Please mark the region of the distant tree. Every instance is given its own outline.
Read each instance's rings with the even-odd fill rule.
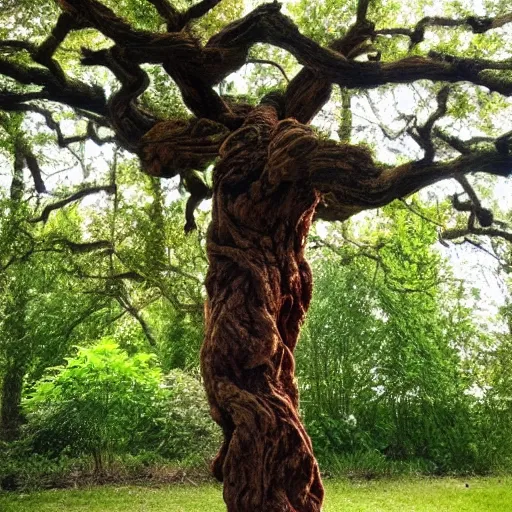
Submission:
[[[491,211],[483,205],[466,175],[477,173],[501,177],[511,174],[510,132],[488,127],[482,139],[480,128],[491,113],[507,112],[507,99],[512,93],[508,24],[512,19],[506,2],[485,3],[483,17],[466,12],[466,2],[445,3],[434,17],[426,2],[400,7],[394,2],[359,0],[356,5],[343,2],[301,3],[303,33],[276,3],[262,4],[240,18],[243,4],[232,2],[212,12],[220,0],[203,0],[182,10],[165,0],[102,2],[95,0],[57,0],[58,10],[47,2],[6,2],[3,13],[0,109],[38,114],[55,133],[61,147],[89,139],[98,143],[115,142],[140,158],[143,171],[153,176],[167,179],[178,175],[190,196],[186,210],[186,231],[195,228],[194,212],[200,201],[213,195],[213,215],[207,238],[209,265],[206,287],[208,293],[206,336],[202,350],[202,371],[213,417],[224,431],[224,442],[212,469],[217,478],[224,481],[224,496],[229,512],[266,511],[319,511],[323,500],[323,489],[312,446],[299,418],[293,352],[311,296],[312,275],[303,253],[313,217],[341,222],[364,210],[380,207],[442,180],[455,177],[466,196],[453,196],[453,207],[468,214],[467,225],[445,233],[447,238],[475,234],[511,237],[507,229],[495,224]],[[400,141],[401,160],[386,165],[375,162],[368,148],[319,136],[309,125],[330,99],[334,84],[361,95],[377,86],[387,90],[398,84],[416,84],[423,92],[394,107],[378,127],[387,139]],[[228,76],[250,62],[277,67],[286,82],[288,74],[283,65],[296,74],[284,87],[273,86],[265,95],[238,95],[222,88]],[[55,102],[67,106],[66,114],[84,121],[80,133],[66,137],[53,112]],[[250,53],[260,43],[287,51],[304,67],[300,70],[280,53],[270,50],[282,64]],[[345,91],[342,103],[345,113],[341,139],[349,141],[351,100]],[[25,159],[38,193],[44,192],[44,181],[32,159]],[[33,27],[56,16],[57,20],[50,34],[43,37]],[[102,70],[90,66],[108,69],[121,85],[113,91]],[[202,176],[215,163],[212,188]],[[407,16],[414,20],[411,29],[399,26]],[[82,45],[80,65],[73,61],[77,47]],[[43,209],[42,218],[67,201]],[[83,189],[79,198],[97,191],[93,186]],[[155,92],[167,100],[152,101]],[[105,127],[114,133],[106,140]],[[233,20],[220,27],[225,18]],[[182,108],[175,106],[181,96]]]
[[[317,276],[312,304],[297,352],[299,384],[306,423],[312,427],[312,435],[326,460],[342,457],[348,452],[378,451],[392,459],[410,460],[419,457],[441,469],[472,467],[476,461],[470,445],[477,440],[473,434],[478,428],[472,413],[473,399],[466,394],[474,382],[466,373],[461,354],[467,353],[468,345],[459,341],[462,336],[472,337],[475,329],[468,312],[456,314],[467,295],[459,293],[460,285],[434,246],[437,240],[436,227],[427,216],[435,216],[435,210],[416,201],[411,204],[398,202],[384,208],[380,215],[366,222],[348,223],[341,229],[332,228],[328,236],[312,238],[312,263]]]

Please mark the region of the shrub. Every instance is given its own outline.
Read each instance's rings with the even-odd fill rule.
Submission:
[[[160,405],[166,393],[160,386],[161,371],[153,365],[153,356],[142,353],[130,356],[107,337],[91,348],[79,348],[76,357],[67,359],[67,365],[54,368],[51,374],[38,383],[33,394],[23,403],[29,418],[29,430],[32,434],[36,451],[57,455],[65,453],[72,455],[87,454],[93,456],[96,470],[101,473],[105,463],[111,460],[114,454],[127,452],[132,444],[139,444],[146,432],[152,428]]]
[[[202,463],[213,456],[221,442],[220,429],[212,421],[209,412],[209,408],[203,388],[199,380],[192,376],[180,370],[173,370],[164,378],[164,388],[167,392],[167,402],[162,409],[159,428],[162,429],[156,434],[159,441],[158,452],[168,458],[185,462],[191,464]]]

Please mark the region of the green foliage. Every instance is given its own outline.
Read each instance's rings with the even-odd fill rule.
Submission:
[[[163,404],[157,435],[159,440],[158,453],[169,459],[181,461],[189,465],[204,465],[215,455],[221,439],[220,432],[216,425],[212,422],[209,413],[209,408],[202,385],[196,378],[179,370],[173,370],[164,378],[164,385],[167,392],[166,404]]]
[[[0,171],[0,312],[0,381],[16,380],[18,402],[24,385],[32,394],[26,403],[26,460],[32,447],[45,455],[31,455],[24,478],[35,482],[47,463],[50,474],[64,474],[72,465],[67,456],[94,455],[98,471],[115,455],[144,459],[163,458],[203,464],[218,445],[218,433],[208,416],[208,407],[196,375],[203,331],[202,314],[206,261],[203,238],[207,214],[198,212],[199,233],[186,237],[183,230],[185,204],[176,181],[162,182],[140,174],[139,162],[107,144],[101,149],[90,142],[71,144],[68,151],[55,151],[56,137],[39,114],[0,114],[0,157],[8,163]],[[371,218],[332,228],[325,246],[312,254],[316,280],[314,303],[296,353],[303,413],[317,453],[331,471],[367,475],[399,473],[411,468],[418,473],[512,468],[511,334],[479,325],[468,305],[470,298],[434,247],[439,235],[434,223],[466,226],[466,213],[447,218],[446,207],[407,199],[410,203],[394,203]],[[390,144],[379,131],[412,128],[414,121],[421,125],[436,108],[435,95],[441,86],[419,81],[413,85],[384,86],[370,92],[374,101],[384,107],[386,119],[374,121],[363,92],[351,91],[352,111],[347,121],[352,134],[379,151]],[[509,58],[511,45],[505,28],[474,35],[466,28],[427,27],[427,39],[411,50],[408,37],[376,37],[373,43],[385,61],[436,51],[476,58]],[[477,134],[497,135],[510,120],[509,102],[501,96],[466,84],[451,84],[447,115],[435,126],[464,138]],[[356,0],[316,2],[301,0],[283,5],[304,33],[325,46],[340,37],[355,18]],[[474,13],[472,0],[436,2],[428,0],[405,6],[397,0],[371,1],[368,15],[379,27],[411,27],[425,16],[435,15],[459,18]],[[42,20],[57,19],[58,6],[43,0],[6,0],[2,6],[0,37],[40,43],[50,34]],[[120,85],[105,68],[79,66],[80,47],[107,48],[113,43],[93,28],[71,32],[55,55],[68,75],[113,91]],[[263,95],[284,85],[285,79],[275,66],[253,63],[217,86],[224,99],[242,92],[246,101],[255,105]],[[152,83],[139,100],[142,107],[162,118],[184,118],[189,115],[176,85],[159,65],[143,65]],[[54,197],[34,199],[28,171],[17,201],[10,192],[15,148],[26,143],[37,156]],[[116,182],[117,194],[84,200],[52,213],[45,226],[27,222],[47,203],[73,193],[81,173],[84,185]],[[164,24],[154,8],[144,0],[108,0],[104,3],[139,29],[164,32]],[[225,0],[189,29],[203,42],[239,16],[253,3]],[[274,60],[292,77],[301,68],[291,54],[268,45],[252,46],[250,57]],[[85,134],[86,121],[69,108],[49,105],[66,135]],[[342,95],[337,89],[319,118],[320,129],[340,133],[337,123]],[[112,249],[73,253],[62,240],[77,243],[106,240]],[[507,11],[507,0],[486,0],[480,6],[490,17]],[[0,77],[0,88],[21,93],[40,89]],[[1,50],[9,61],[33,65],[26,51]],[[103,342],[70,356],[72,344],[102,338]],[[363,121],[379,133],[371,137],[353,124]],[[23,462],[14,460],[7,472],[23,473]],[[188,9],[195,1],[180,0],[173,4],[180,10]],[[408,138],[399,152],[417,152]],[[479,188],[478,193],[488,202],[490,191]],[[509,306],[501,317],[510,320]],[[503,255],[510,251],[495,243]],[[436,159],[450,150],[442,147]]]
[[[471,313],[464,305],[467,295],[456,287],[449,269],[433,246],[437,238],[435,226],[425,218],[434,218],[434,212],[426,210],[418,202],[413,205],[422,215],[413,215],[403,204],[397,203],[385,209],[382,215],[372,220],[372,227],[358,225],[359,238],[368,241],[351,243],[350,226],[340,232],[332,229],[327,249],[312,254],[316,278],[312,307],[296,351],[303,412],[316,451],[327,468],[344,467],[336,462],[350,456],[360,458],[365,453],[378,453],[387,459],[407,461],[422,460],[426,471],[485,471],[500,464],[487,453],[500,439],[496,430],[482,438],[486,418],[494,418],[469,390],[475,381],[468,369],[468,355],[474,344],[481,348],[485,340],[470,320]],[[497,395],[507,396],[504,389],[499,391],[493,386]],[[496,402],[489,393],[489,403]]]
[[[109,339],[104,339],[92,348],[80,348],[75,358],[67,358],[67,365],[54,368],[51,375],[41,380],[25,403],[25,408],[29,416],[35,449],[39,451],[59,453],[66,449],[75,454],[85,453],[94,456],[97,471],[103,470],[105,459],[128,450],[131,444],[139,439],[151,425],[155,414],[155,410],[162,400],[162,392],[160,388],[160,370],[153,365],[154,357],[148,354],[140,353],[130,356]]]
[[[218,430],[211,421],[203,388],[197,379],[178,370],[171,371],[164,379],[161,372],[154,364],[154,356],[140,352],[130,355],[107,337],[89,348],[79,348],[76,356],[67,360],[67,365],[52,368],[49,375],[39,381],[24,405],[29,421],[28,430],[32,445],[37,452],[52,455],[66,454],[76,456],[82,454],[93,455],[96,471],[103,471],[116,455],[151,450],[163,457],[190,465],[201,464],[212,457],[220,439]]]

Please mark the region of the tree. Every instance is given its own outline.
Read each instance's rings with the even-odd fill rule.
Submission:
[[[1,345],[8,347],[4,351],[4,370],[1,385],[0,439],[15,440],[22,422],[20,405],[23,379],[25,373],[26,355],[19,347],[26,335],[25,328],[25,318],[28,300],[27,293],[27,272],[21,272],[16,278],[3,274],[1,281],[1,285],[5,299],[2,303],[2,313],[3,320],[0,325]],[[16,238],[17,225],[23,217],[23,193],[24,184],[22,175],[23,171],[23,153],[25,149],[22,139],[16,135],[20,124],[20,116],[17,116],[12,124],[3,119],[4,125],[13,135],[8,141],[12,144],[14,155],[14,169],[10,190],[9,202],[2,205],[8,212],[5,219],[3,228],[2,245],[5,252],[15,247],[20,241]]]
[[[473,384],[463,370],[462,353],[468,359],[468,345],[459,342],[461,336],[471,335],[472,321],[458,310],[465,297],[460,291],[460,283],[454,279],[447,264],[434,247],[437,240],[436,226],[425,215],[436,218],[436,209],[415,201],[411,203],[396,202],[364,222],[344,223],[342,229],[331,228],[328,236],[312,238],[313,251],[311,259],[316,279],[312,303],[296,354],[302,409],[317,454],[329,464],[355,452],[379,452],[390,459],[420,460],[440,470],[475,467],[475,450],[471,450],[477,437],[473,435],[476,423],[471,415],[472,398],[465,393]]]
[[[23,389],[39,378],[47,367],[61,364],[74,342],[98,338],[110,332],[126,347],[136,344],[152,351],[162,358],[167,355],[166,368],[197,365],[202,326],[201,317],[204,301],[200,279],[192,274],[205,268],[198,241],[186,236],[176,220],[183,218],[183,203],[179,200],[164,208],[159,192],[160,181],[148,176],[142,182],[130,180],[136,172],[132,161],[123,160],[117,165],[116,154],[110,170],[114,175],[118,166],[123,179],[116,179],[114,198],[101,208],[84,207],[52,210],[55,201],[38,216],[36,206],[24,192],[23,163],[31,154],[37,142],[21,130],[24,116],[14,113],[0,118],[6,136],[0,140],[0,147],[13,156],[14,171],[7,196],[0,200],[0,261],[1,277],[0,318],[0,438],[11,441],[18,437],[23,419],[20,408]],[[130,186],[139,193],[140,207],[124,202],[123,193]],[[170,256],[167,238],[184,239]],[[70,189],[52,191],[52,195],[66,199]],[[45,217],[45,223],[34,222],[38,217]],[[157,314],[161,317],[158,323],[153,321]],[[151,313],[157,307],[160,313]]]
[[[212,470],[224,483],[224,497],[229,511],[320,511],[324,490],[310,441],[299,419],[293,353],[311,295],[312,275],[303,253],[313,217],[342,222],[362,211],[383,206],[441,180],[457,178],[468,199],[454,196],[453,207],[469,213],[467,228],[450,234],[461,237],[467,232],[489,235],[510,236],[502,226],[493,226],[493,214],[484,207],[466,175],[476,173],[507,177],[511,170],[510,133],[463,141],[441,123],[442,117],[460,115],[450,103],[451,84],[473,84],[476,96],[483,90],[506,98],[512,94],[511,61],[499,59],[499,50],[511,43],[503,29],[512,19],[503,2],[492,3],[484,16],[461,13],[461,4],[450,4],[440,16],[422,16],[413,28],[375,28],[387,18],[398,18],[390,3],[359,0],[351,12],[356,20],[347,30],[339,29],[326,47],[302,33],[276,2],[262,5],[220,29],[213,10],[220,0],[203,0],[182,11],[166,0],[147,0],[143,17],[133,1],[115,4],[119,14],[99,0],[58,0],[58,20],[43,42],[6,38],[0,44],[6,56],[0,58],[0,72],[5,89],[0,96],[0,106],[3,110],[33,112],[44,118],[62,147],[88,138],[103,144],[103,127],[112,129],[115,143],[139,156],[143,172],[165,179],[179,175],[190,195],[186,211],[186,231],[194,229],[194,209],[204,199],[213,196],[213,212],[207,239],[209,266],[207,278],[206,334],[201,353],[202,372],[213,418],[223,429],[224,441]],[[419,149],[411,160],[392,165],[375,163],[368,148],[321,137],[309,125],[330,99],[334,84],[351,91],[418,82],[435,106],[413,115],[402,114],[401,134],[407,133]],[[284,50],[303,65],[282,91],[273,90],[257,99],[220,94],[215,88],[247,63],[254,46],[261,43]],[[150,86],[147,65],[160,67],[153,75],[155,82],[168,75],[177,88],[187,110],[158,111],[149,95],[141,96]],[[67,138],[47,106],[56,102],[67,106],[86,122],[85,132]],[[110,95],[88,71],[90,66],[103,66],[114,74],[121,86]],[[421,46],[430,31],[464,31],[464,37],[441,41],[425,55]],[[70,64],[59,47],[70,37],[82,45],[80,66]],[[28,28],[35,18],[55,12],[46,2],[30,2]],[[482,51],[486,41],[467,47],[466,32],[496,38],[489,53]],[[13,24],[19,3],[6,3],[7,28]],[[41,173],[27,161],[37,192],[43,190]],[[213,188],[200,176],[214,163]],[[392,41],[406,37],[411,42],[408,49]],[[104,37],[79,37],[90,28]],[[391,127],[382,126],[383,134],[392,139]],[[195,24],[205,37],[195,36],[191,27]],[[351,99],[344,94],[345,112]],[[238,10],[228,3],[231,15]],[[343,138],[349,133],[345,122]]]

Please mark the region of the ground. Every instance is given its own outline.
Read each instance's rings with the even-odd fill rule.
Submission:
[[[324,512],[512,512],[512,477],[454,479],[450,478],[365,481],[327,480]],[[100,487],[84,490],[56,490],[25,494],[0,494],[0,511],[5,512],[61,512],[158,512],[225,512],[225,506],[222,500],[220,487],[216,485],[195,486],[189,484],[160,487]]]

